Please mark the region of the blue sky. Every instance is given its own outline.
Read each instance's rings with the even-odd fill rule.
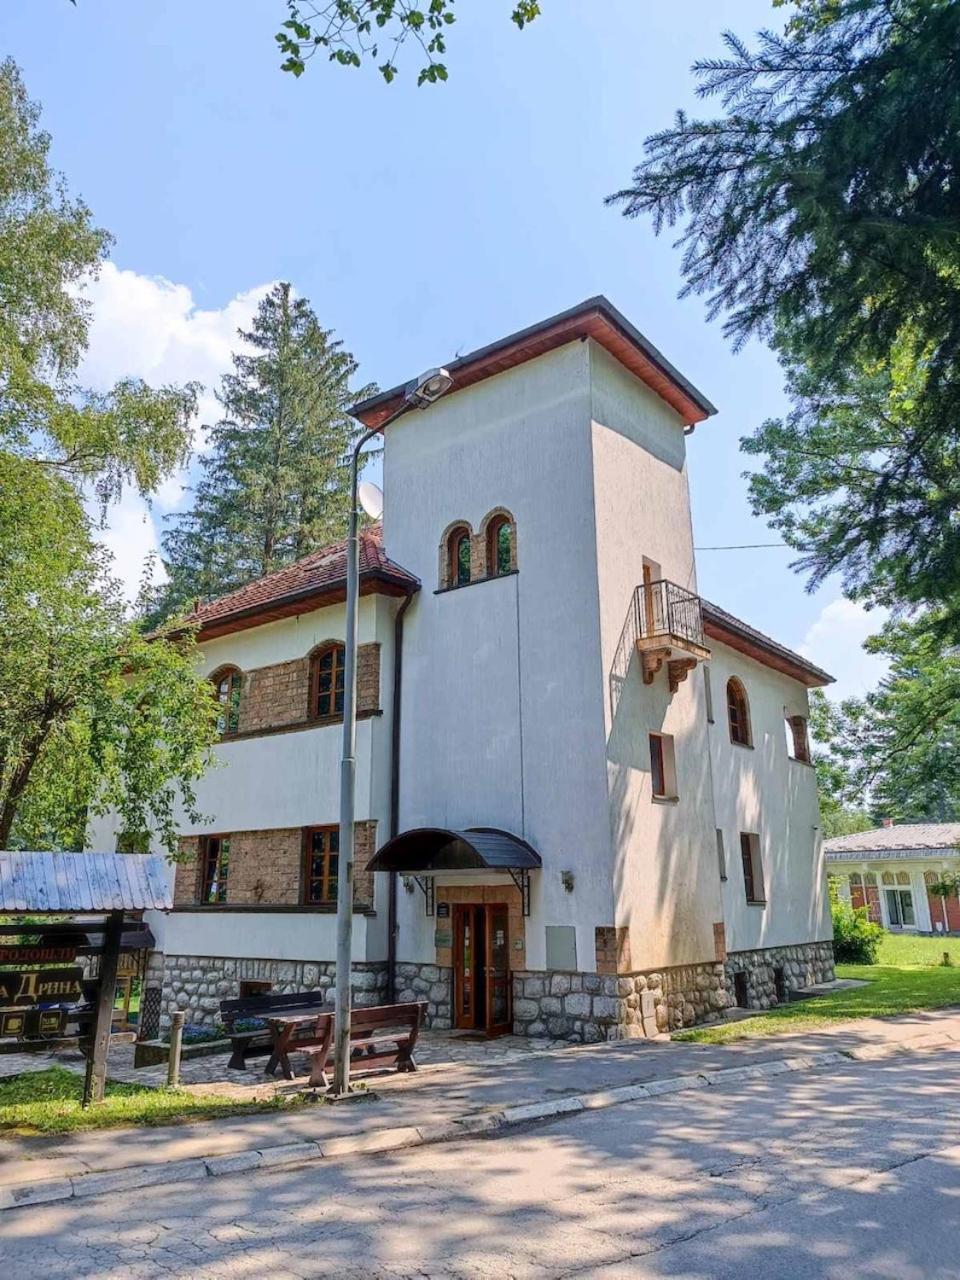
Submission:
[[[699,547],[778,540],[749,510],[738,438],[785,407],[779,370],[770,353],[756,343],[735,356],[697,298],[677,300],[682,281],[672,238],[603,206],[604,196],[627,182],[646,135],[667,125],[678,106],[699,111],[689,67],[695,58],[718,54],[725,27],[744,35],[783,19],[767,0],[679,0],[671,5],[624,0],[545,0],[543,16],[521,34],[509,22],[510,0],[462,0],[450,38],[448,84],[415,88],[415,54],[388,88],[371,66],[357,72],[315,61],[299,81],[280,72],[271,36],[285,15],[283,0],[155,0],[149,5],[100,0],[4,0],[0,28],[4,51],[16,58],[53,138],[52,160],[115,238],[111,266],[91,294],[96,317],[85,377],[98,384],[130,372],[156,381],[197,377],[211,385],[225,366],[236,324],[245,324],[268,282],[288,278],[359,358],[363,376],[384,387],[603,291],[721,409],[689,442],[695,538]],[[829,585],[812,597],[789,568],[788,550],[703,551],[697,563],[702,593],[838,673],[845,693],[873,683],[879,668],[859,652],[859,641],[878,624]],[[164,511],[183,501],[179,484],[167,486],[151,515],[131,497],[113,514],[108,538],[124,574],[133,578]]]

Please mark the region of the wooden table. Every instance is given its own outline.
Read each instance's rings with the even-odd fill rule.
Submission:
[[[333,1012],[314,1011],[298,1013],[294,1012],[266,1019],[274,1039],[273,1049],[265,1068],[266,1073],[275,1075],[278,1065],[287,1081],[294,1078],[288,1055],[301,1047],[319,1046],[331,1041],[333,1033]],[[312,1023],[314,1030],[305,1035]]]

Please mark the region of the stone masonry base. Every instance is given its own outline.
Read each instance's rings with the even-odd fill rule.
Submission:
[[[221,1000],[240,997],[243,982],[269,983],[273,994],[286,994],[317,990],[331,991],[335,983],[335,964],[331,962],[299,961],[165,955],[163,959],[162,993],[160,1027],[167,1029],[173,1011],[184,1010],[186,1023],[211,1026],[219,1022],[219,1005]],[[369,1006],[385,1002],[388,972],[385,963],[355,962],[352,971],[352,999],[356,1006]]]
[[[832,945],[829,941],[730,953],[726,961],[615,975],[577,972],[516,971],[513,975],[513,1034],[590,1043],[640,1037],[717,1020],[744,995],[746,1007],[764,1009],[778,1003],[778,980],[786,992],[834,978]],[[275,994],[333,988],[335,965],[331,962],[153,955],[150,960],[147,983],[161,987],[160,1027],[165,1030],[174,1011],[183,1009],[188,1023],[213,1026],[218,1021],[220,1000],[239,997],[243,982],[268,983]],[[399,961],[397,965],[397,1001],[427,1001],[426,1025],[437,1030],[452,1026],[452,969],[448,966]],[[362,962],[353,964],[353,1000],[357,1006],[372,1006],[386,1000],[387,976],[386,963]]]
[[[727,1008],[736,1004],[735,974],[746,973],[747,1007],[768,1008],[777,1003],[777,969],[786,991],[833,979],[833,951],[829,941],[729,954],[727,961],[615,975],[572,972],[518,972],[513,975],[514,1034],[590,1043],[634,1038],[718,1020]]]
[[[832,941],[824,941],[790,946],[729,953],[725,965],[727,987],[731,1004],[736,1003],[736,974],[745,974],[746,1007],[764,1009],[778,1003],[777,986],[777,969],[781,970],[783,985],[789,991],[824,982],[832,981],[834,977],[834,962]]]

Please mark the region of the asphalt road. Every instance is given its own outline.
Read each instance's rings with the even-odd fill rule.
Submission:
[[[839,1280],[957,1280],[960,1268],[960,1049],[924,1053],[662,1098],[583,1114],[505,1137],[334,1162],[302,1170],[242,1175],[0,1214],[0,1273],[29,1278],[142,1277],[425,1277],[685,1277],[694,1280],[827,1277]]]

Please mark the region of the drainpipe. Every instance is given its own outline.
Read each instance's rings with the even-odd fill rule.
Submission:
[[[404,614],[414,598],[411,593],[404,598],[395,615],[393,688],[391,734],[391,783],[390,792],[389,839],[394,838],[398,834],[399,820],[399,784],[403,634]],[[388,946],[387,1003],[396,1003],[396,965],[398,922],[398,873],[390,870],[388,897]]]

